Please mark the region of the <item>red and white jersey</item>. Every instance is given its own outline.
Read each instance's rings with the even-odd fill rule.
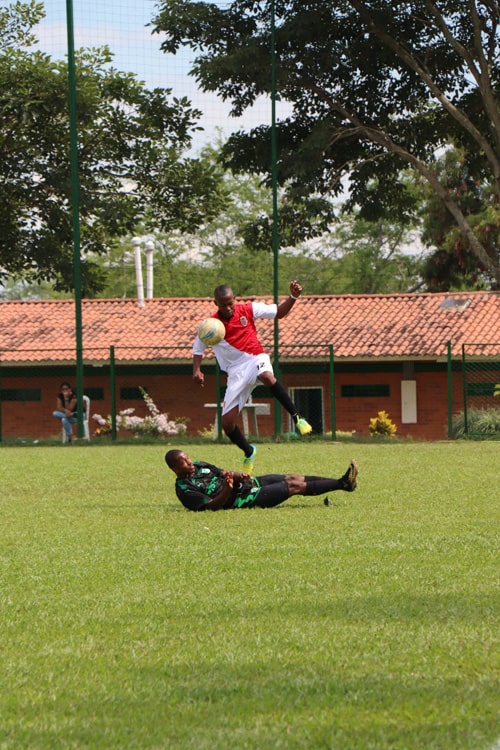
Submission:
[[[277,313],[277,305],[257,302],[235,303],[233,315],[229,320],[223,320],[217,311],[212,317],[222,320],[225,327],[225,339],[213,347],[214,353],[221,369],[227,373],[232,368],[247,361],[249,357],[263,353],[264,350],[258,338],[254,321],[259,318],[274,319]],[[197,336],[191,352],[195,355],[202,355],[206,347]]]

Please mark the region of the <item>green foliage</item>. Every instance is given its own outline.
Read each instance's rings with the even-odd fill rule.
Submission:
[[[462,411],[453,416],[452,425],[452,438],[462,438],[468,435],[482,435],[489,436],[496,435],[500,436],[500,408],[482,408],[480,409],[472,408],[467,410],[467,415]]]
[[[166,233],[156,229],[152,235],[155,241],[155,296],[210,296],[214,288],[225,278],[243,293],[272,290],[272,262],[269,252],[259,254],[246,247],[243,236],[248,224],[267,212],[271,204],[271,192],[263,185],[259,176],[249,175],[232,176],[229,172],[225,172],[219,160],[221,142],[219,138],[215,144],[206,146],[202,151],[199,158],[202,169],[213,176],[219,187],[221,202],[219,211],[194,232],[176,230]],[[102,292],[102,296],[136,296],[136,286],[134,259],[129,236],[116,243],[110,252],[110,263],[107,270],[108,282]],[[148,225],[143,224],[136,233],[144,237],[148,236]],[[252,268],[251,281],[248,272],[248,267]],[[244,279],[244,286],[239,284],[240,279]]]
[[[388,413],[383,410],[378,412],[377,416],[373,418],[370,418],[369,427],[369,432],[371,436],[386,436],[390,437],[394,436],[397,430],[396,426],[389,417]]]
[[[43,3],[31,0],[28,2],[13,2],[0,8],[0,53],[4,50],[10,47],[29,47],[35,43],[36,39],[31,29],[45,17],[45,13]]]
[[[279,205],[278,214],[278,238],[280,246],[295,246],[299,243],[316,238],[329,231],[329,227],[334,215],[333,205],[327,201],[316,198],[311,200],[303,199],[299,202],[294,203],[290,201],[283,202]],[[259,217],[245,225],[242,233],[245,247],[254,252],[262,251],[267,252],[273,247],[273,230],[274,222],[271,215],[267,214]]]
[[[162,0],[154,24],[165,36],[162,48],[171,53],[190,46],[196,53],[192,71],[204,90],[214,92],[232,104],[232,112],[237,116],[271,88],[271,6],[275,12],[275,79],[277,96],[293,105],[293,113],[277,124],[277,178],[294,204],[307,197],[337,196],[348,186],[350,208],[360,207],[362,218],[403,220],[414,215],[416,198],[402,177],[407,166],[427,182],[451,215],[467,245],[496,284],[500,284],[499,256],[489,253],[489,240],[440,181],[435,166],[435,152],[450,144],[463,148],[465,172],[480,185],[492,187],[497,203],[500,199],[498,176],[500,116],[497,104],[497,85],[500,75],[498,48],[498,8],[496,3],[465,3],[461,0],[407,1],[395,4],[373,0],[349,0],[339,3],[324,0],[308,3],[298,0],[271,4],[242,0],[221,4],[175,0]],[[233,134],[224,149],[225,162],[235,170],[270,174],[270,126]]]
[[[316,261],[312,269],[301,277],[308,280],[310,272],[316,293],[341,293],[364,294],[405,292],[418,288],[421,284],[422,259],[418,253],[411,254],[402,250],[416,238],[411,226],[385,220],[373,221],[364,220],[357,214],[345,214],[332,227],[330,233],[317,242],[310,251],[304,250],[304,254]]]
[[[172,473],[165,467],[162,446],[107,446],[92,440],[89,446],[2,448],[2,590],[0,614],[2,624],[1,743],[4,750],[63,748],[213,750],[334,748],[392,750],[485,750],[498,741],[498,673],[495,655],[498,642],[498,541],[493,520],[498,509],[498,446],[492,443],[466,444],[357,445],[293,442],[259,451],[259,472],[300,471],[310,475],[341,474],[355,455],[360,467],[359,486],[355,493],[329,492],[330,506],[325,508],[322,497],[294,497],[276,509],[194,514],[184,510],[175,496]],[[174,444],[189,454],[227,468],[239,469],[241,459],[235,446]]]
[[[211,296],[214,287],[226,279],[239,295],[274,294],[274,268],[271,212],[272,198],[270,190],[258,175],[224,173],[220,164],[222,145],[220,140],[216,145],[205,148],[200,156],[201,162],[218,174],[226,195],[226,202],[219,214],[193,234],[174,232],[169,234],[155,233],[155,296]],[[308,294],[404,292],[419,287],[422,261],[418,255],[405,253],[402,249],[415,239],[414,226],[391,221],[368,222],[355,214],[342,213],[342,206],[336,207],[340,218],[330,221],[333,204],[322,214],[324,201],[309,201],[298,214],[294,207],[280,200],[284,196],[280,191],[279,218],[280,247],[278,259],[279,294],[287,294],[290,279],[299,278]],[[129,238],[111,250],[107,266],[108,282],[101,295],[113,297],[136,296],[135,266]]]
[[[157,88],[149,90],[132,74],[118,71],[111,66],[112,56],[107,47],[76,52],[76,78],[80,231],[82,262],[81,274],[83,294],[90,297],[106,283],[104,271],[95,261],[95,257],[107,253],[112,238],[134,230],[139,221],[144,221],[168,231],[177,228],[187,232],[218,212],[222,198],[215,174],[203,168],[198,160],[181,156],[189,145],[199,114],[186,99],[171,98],[169,90]],[[1,12],[0,26],[10,23],[10,46],[0,47],[0,279],[13,274],[29,281],[51,280],[56,290],[71,290],[73,283],[73,230],[70,206],[71,186],[67,63],[20,46],[38,17],[33,5],[18,3]]]
[[[423,228],[422,240],[431,247],[437,248],[427,259],[424,269],[424,277],[429,291],[447,291],[451,289],[475,289],[488,288],[494,284],[494,278],[489,270],[483,263],[479,263],[467,238],[463,236],[444,205],[431,190],[424,190],[425,199],[422,206]],[[498,265],[500,257],[500,209],[491,185],[474,179],[468,171],[463,149],[449,149],[438,161],[436,167],[441,183],[466,216],[469,225],[479,237],[489,257]]]

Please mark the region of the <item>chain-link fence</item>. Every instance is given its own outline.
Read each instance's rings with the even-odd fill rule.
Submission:
[[[122,410],[142,403],[141,387],[151,394],[161,411],[175,417],[187,417],[194,431],[207,426],[203,420],[212,422],[217,437],[221,438],[221,407],[225,391],[225,377],[219,370],[212,352],[208,350],[203,369],[208,378],[204,391],[192,390],[192,366],[191,345],[152,346],[145,343],[141,346],[83,347],[83,387],[76,386],[79,396],[90,396],[92,408],[102,414],[116,415]],[[346,372],[344,364],[335,359],[333,345],[309,343],[279,346],[278,357],[273,363],[276,376],[288,391],[298,411],[312,426],[314,435],[336,438],[356,419],[366,423],[375,413],[373,404],[383,401],[392,413],[398,409],[400,373],[392,368],[383,378],[370,376],[362,365]],[[4,349],[0,350],[0,439],[33,434],[37,437],[51,434],[52,412],[58,385],[63,379],[75,384],[76,365],[74,349]],[[496,436],[500,431],[500,344],[463,344],[461,361],[452,359],[449,345],[447,374],[443,372],[440,379],[443,390],[447,392],[448,437],[467,435]],[[288,413],[280,407],[269,390],[259,384],[252,394],[254,405],[248,412],[262,420],[262,435],[293,435],[295,427]],[[424,384],[421,380],[419,388],[424,400]],[[112,419],[113,435],[116,436],[116,420]],[[446,413],[441,409],[443,422]]]
[[[187,407],[182,395],[189,391],[192,369],[191,346],[116,346],[105,347],[84,347],[81,358],[83,366],[83,387],[76,387],[79,398],[89,395],[93,409],[110,415],[111,433],[116,440],[118,412],[142,399],[140,392],[141,388],[152,395],[160,407],[176,417],[184,416],[183,410],[191,409],[190,421],[211,406],[206,413],[215,424],[215,437],[222,438],[221,409],[225,391],[225,377],[216,363],[212,350],[208,349],[203,364],[204,373],[213,378],[205,392],[195,391],[189,398],[190,403]],[[74,352],[28,348],[0,351],[0,439],[11,436],[23,421],[23,430],[29,431],[31,422],[45,422],[48,431],[58,382],[68,380],[74,385],[76,368]],[[311,423],[315,434],[335,437],[336,423],[334,385],[334,351],[331,345],[309,343],[279,347],[280,362],[274,360],[275,374],[284,384],[301,415]],[[252,417],[262,414],[268,417],[268,433],[272,429],[274,434],[295,433],[295,427],[290,417],[264,386],[257,386],[253,394],[254,408],[248,410]],[[78,431],[81,436],[83,428],[80,408]],[[47,356],[54,360],[47,364]],[[312,362],[316,373],[311,372]]]
[[[498,416],[500,412],[500,361],[498,357],[499,344],[473,343],[467,343],[462,345],[462,364],[464,407],[463,415],[464,419],[464,433],[468,435],[486,434],[496,431],[496,426],[499,421]]]

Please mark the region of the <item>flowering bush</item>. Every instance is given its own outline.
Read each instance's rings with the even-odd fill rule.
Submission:
[[[376,417],[370,419],[369,430],[371,436],[393,436],[396,432],[397,428],[396,426],[389,417],[388,413],[384,411],[379,411]]]
[[[187,428],[185,421],[181,418],[173,420],[169,419],[167,414],[161,413],[148,393],[143,388],[139,388],[146,404],[149,414],[144,417],[139,417],[134,414],[135,408],[130,408],[120,411],[116,419],[116,425],[117,429],[127,430],[131,432],[136,436],[140,435],[145,436],[161,437],[180,434],[185,432]],[[95,436],[109,435],[112,430],[112,419],[110,415],[105,418],[98,414],[93,414],[92,419],[97,422],[99,426],[95,431]]]
[[[104,418],[98,414],[92,415],[92,419],[97,422],[99,426],[94,430],[94,436],[98,437],[105,436],[111,434],[112,430],[111,416]]]

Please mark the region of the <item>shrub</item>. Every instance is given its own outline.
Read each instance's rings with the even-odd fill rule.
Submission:
[[[371,436],[387,436],[392,437],[396,432],[397,428],[396,426],[389,417],[388,413],[383,410],[378,412],[377,417],[372,418],[370,419],[369,430]]]
[[[145,436],[160,437],[176,435],[186,432],[187,426],[183,418],[169,419],[168,414],[161,413],[150,396],[144,389],[140,388],[141,393],[148,409],[149,414],[142,418],[134,415],[135,408],[130,408],[120,411],[116,419],[117,430],[121,429],[130,431],[136,436]],[[106,419],[97,413],[91,418],[99,424],[94,434],[98,436],[109,435],[112,429],[112,420],[110,414]]]
[[[472,408],[467,411],[467,430],[469,434],[474,434],[491,435],[500,434],[500,408],[476,409]],[[454,416],[452,422],[452,438],[458,438],[465,437],[467,434],[465,430],[465,414],[463,410]]]

